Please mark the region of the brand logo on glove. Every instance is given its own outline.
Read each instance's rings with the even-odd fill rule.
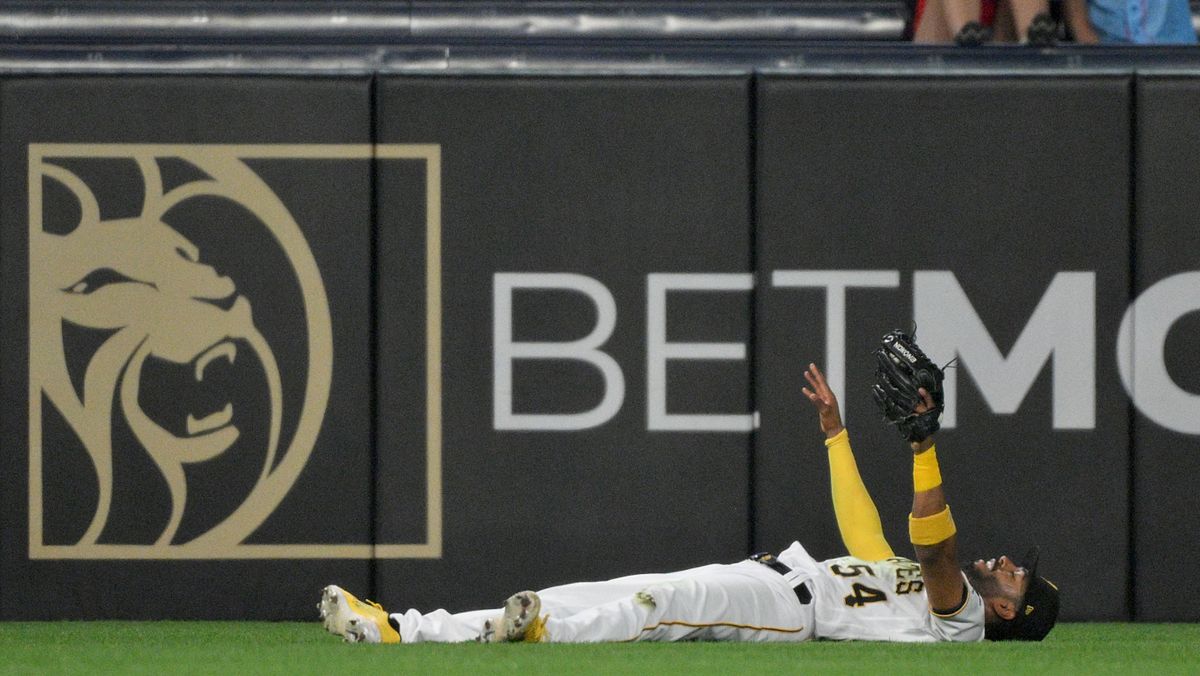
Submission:
[[[911,363],[916,363],[917,360],[916,357],[901,344],[895,344],[893,348],[902,355]]]

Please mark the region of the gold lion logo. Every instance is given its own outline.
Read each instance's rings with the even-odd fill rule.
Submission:
[[[231,152],[215,147],[175,148],[172,156],[191,165],[204,176],[165,190],[157,151],[152,148],[133,149],[126,157],[135,161],[145,189],[141,212],[136,217],[102,220],[100,206],[90,187],[50,151],[37,154],[31,146],[30,327],[31,398],[45,397],[83,444],[99,485],[93,514],[75,548],[102,554],[101,535],[109,524],[114,493],[114,421],[121,418],[164,479],[170,499],[169,518],[150,548],[166,555],[214,556],[237,547],[272,513],[296,479],[312,451],[329,394],[332,356],[329,308],[320,276],[300,229],[286,207],[259,176]],[[163,220],[168,211],[188,201],[206,197],[226,199],[248,210],[271,231],[294,267],[303,291],[309,343],[307,385],[300,420],[286,450],[280,447],[283,412],[282,379],[274,352],[255,323],[251,300],[240,293],[234,281],[203,262],[203,251]],[[215,362],[233,363],[244,350],[259,362],[267,394],[266,437],[259,475],[243,501],[219,523],[184,543],[174,543],[189,500],[186,467],[214,459],[228,451],[241,436],[232,401],[211,410],[188,412],[182,431],[169,429],[144,411],[141,398],[144,368],[149,358],[187,367],[199,384]],[[42,225],[41,187],[47,180],[67,189],[78,203],[79,223],[65,235],[47,232]],[[88,361],[79,387],[71,379],[62,331],[67,325],[105,331],[107,336]],[[42,482],[31,477],[31,493],[39,491]],[[44,507],[31,496],[31,512]],[[52,451],[31,443],[35,454]],[[41,470],[39,455],[30,468]]]
[[[29,421],[29,557],[39,559],[336,558],[438,558],[442,549],[441,426],[441,377],[440,146],[429,144],[359,145],[246,145],[30,144],[29,149]],[[426,310],[425,543],[261,543],[250,540],[292,488],[314,449],[331,393],[333,349],[330,309],[319,269],[298,222],[249,160],[418,160],[425,168]],[[95,185],[112,192],[108,175],[80,170],[78,162],[115,161],[133,167],[142,192],[140,205],[121,189],[121,217],[107,216]],[[142,486],[134,481],[132,509],[128,477],[114,471],[132,456],[162,477],[167,502],[161,522],[142,514]],[[227,245],[203,243],[210,230],[251,228],[261,246],[279,253],[259,252],[237,231],[233,238],[243,255],[249,250],[253,275],[234,275],[217,263]],[[73,485],[71,478],[43,476],[70,454],[73,469],[84,463],[95,478],[95,495],[70,499],[68,507],[46,502],[49,484],[59,497]],[[227,479],[223,473],[205,490],[194,487],[196,473],[232,458],[254,476]],[[235,224],[209,214],[214,201],[238,210]],[[205,512],[193,508],[215,494],[225,501]],[[266,287],[285,289],[286,302],[260,292]],[[70,341],[81,331],[91,337],[87,350]],[[181,210],[194,210],[186,228],[175,219]],[[135,537],[122,524],[140,522]],[[47,523],[59,528],[47,543]],[[298,292],[303,307],[294,307],[291,295]],[[258,256],[269,256],[274,264],[259,263]],[[48,189],[56,198],[44,203]]]

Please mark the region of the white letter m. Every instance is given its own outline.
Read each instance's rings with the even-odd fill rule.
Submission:
[[[1090,429],[1095,427],[1095,272],[1060,272],[1052,280],[1007,357],[1002,355],[951,271],[919,271],[914,274],[914,315],[922,348],[935,360],[942,361],[957,356],[974,379],[984,399],[995,414],[1010,414],[1016,411],[1046,363],[1053,356],[1052,386],[1053,424],[1054,429]],[[942,420],[943,428],[956,427],[957,368],[946,371],[945,388],[946,409]]]

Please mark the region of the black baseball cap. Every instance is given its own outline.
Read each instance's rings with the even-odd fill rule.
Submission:
[[[1049,580],[1037,575],[1037,570],[1040,548],[1035,547],[1028,552],[1018,564],[1026,570],[1027,588],[1017,607],[1017,612],[1014,619],[988,629],[988,639],[995,640],[1014,640],[1041,641],[1050,631],[1056,622],[1059,610],[1059,591],[1057,586]]]

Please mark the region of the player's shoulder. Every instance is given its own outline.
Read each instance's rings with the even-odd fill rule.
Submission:
[[[963,576],[964,594],[961,602],[957,607],[939,610],[930,608],[930,627],[934,635],[940,640],[964,642],[971,642],[984,640],[985,611],[983,599]]]
[[[964,613],[969,614],[969,610],[976,606],[983,608],[983,603],[982,598],[974,588],[969,583],[964,574],[963,579],[963,590],[960,602],[956,606],[940,609],[930,606],[930,613],[934,616],[941,619],[952,619],[964,615]]]

